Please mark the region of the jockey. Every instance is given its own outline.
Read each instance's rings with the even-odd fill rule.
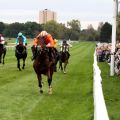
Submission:
[[[60,48],[60,52],[63,52],[63,47],[65,46],[66,47],[66,51],[68,55],[69,58],[70,56],[69,51],[69,47],[72,47],[72,45],[66,42],[68,41],[64,40],[63,40],[62,44],[60,46],[61,50]]]
[[[54,57],[55,59],[55,54],[54,50],[55,46],[55,43],[51,35],[52,34],[50,34],[45,31],[41,31],[36,38],[34,38],[33,46],[36,47],[38,45],[40,45],[42,47],[46,46],[49,50],[49,54],[48,52],[49,56],[49,59],[51,62]],[[34,58],[32,59],[35,59],[36,55],[32,57]],[[52,55],[52,53],[53,53],[53,54]]]
[[[5,48],[5,40],[2,34],[0,34],[0,44],[4,46],[2,47]]]
[[[27,43],[27,41],[25,36],[20,32],[19,32],[17,37],[16,40],[16,46],[20,44],[22,44],[24,47],[25,45],[25,49],[27,53],[27,47],[26,49]],[[15,51],[16,53],[16,48]]]
[[[16,45],[18,45],[20,41],[21,39],[22,41],[22,43],[25,47],[27,45],[27,41],[25,36],[20,32],[19,32],[17,37],[16,40]]]

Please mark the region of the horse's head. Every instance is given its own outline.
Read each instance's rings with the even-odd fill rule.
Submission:
[[[68,46],[64,45],[62,47],[62,51],[64,52],[69,51],[68,48]]]
[[[39,57],[43,59],[46,58],[48,58],[48,48],[46,47],[37,46],[37,52]]]
[[[16,46],[17,53],[20,54],[24,54],[26,51],[26,47],[22,44],[20,44]]]

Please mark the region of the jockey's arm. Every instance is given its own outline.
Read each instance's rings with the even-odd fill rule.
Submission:
[[[5,40],[3,40],[2,39],[1,44],[5,44]]]
[[[51,35],[48,35],[46,38],[47,45],[45,46],[48,47],[54,47],[54,41]]]
[[[26,43],[26,38],[27,37],[23,36],[23,45],[27,44]]]
[[[0,42],[1,44],[5,44],[5,40],[4,37],[1,37],[1,41]]]
[[[69,43],[67,43],[69,47],[71,47],[73,46]]]
[[[63,49],[63,46],[61,44],[60,46],[60,51],[64,50]]]
[[[16,39],[16,45],[18,45],[18,36]]]
[[[34,38],[33,42],[33,46],[36,47],[37,47],[38,43],[38,39]]]

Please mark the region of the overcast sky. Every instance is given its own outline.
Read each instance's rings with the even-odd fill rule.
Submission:
[[[89,24],[91,24],[96,28],[99,22],[111,22],[113,14],[113,0],[0,0],[0,21],[1,21],[5,23],[22,22],[33,21],[38,22],[39,12],[39,10],[48,9],[57,12],[57,21],[60,22],[64,22],[69,21],[73,19],[77,19],[80,20],[82,28],[86,28]]]

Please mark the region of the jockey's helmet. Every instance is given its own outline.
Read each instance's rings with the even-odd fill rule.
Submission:
[[[41,37],[43,37],[47,35],[48,33],[45,31],[40,31],[42,32],[38,35]]]
[[[63,43],[66,44],[67,43],[66,40],[63,40]]]
[[[19,31],[18,36],[22,36],[22,33],[20,32]]]

